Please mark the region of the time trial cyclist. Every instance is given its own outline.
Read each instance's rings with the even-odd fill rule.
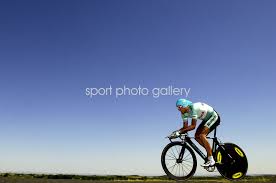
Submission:
[[[195,136],[196,141],[206,149],[207,153],[208,161],[206,162],[202,165],[203,167],[214,166],[215,164],[214,157],[213,159],[212,153],[212,149],[206,137],[206,136],[220,124],[220,117],[218,113],[210,106],[204,103],[200,102],[192,103],[191,101],[184,99],[178,99],[176,103],[177,110],[178,109],[181,113],[181,114],[183,121],[183,127],[180,129],[172,133],[171,137],[177,137],[181,134],[195,129],[196,127],[197,120],[202,120],[196,131]],[[192,118],[191,125],[188,125],[188,118]]]

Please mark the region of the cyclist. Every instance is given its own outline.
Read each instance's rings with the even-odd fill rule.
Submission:
[[[183,128],[173,132],[171,136],[173,138],[180,136],[180,134],[185,133],[194,129],[195,129],[197,120],[198,119],[202,120],[201,124],[198,127],[195,134],[195,138],[199,144],[203,146],[206,150],[207,151],[208,161],[203,164],[202,166],[204,167],[213,166],[215,163],[214,159],[212,155],[212,149],[206,137],[206,136],[220,124],[220,117],[218,113],[210,106],[204,103],[199,102],[195,103],[192,103],[191,101],[184,99],[178,99],[176,103],[177,110],[178,109],[181,113],[181,114],[183,121]],[[192,118],[192,120],[191,125],[188,125],[188,118]]]

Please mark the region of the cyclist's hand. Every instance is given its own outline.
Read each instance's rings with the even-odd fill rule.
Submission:
[[[176,138],[180,136],[180,131],[178,130],[173,132],[172,133],[169,137],[169,138],[174,139],[172,138]]]

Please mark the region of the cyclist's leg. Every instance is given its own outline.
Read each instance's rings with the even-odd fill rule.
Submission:
[[[216,126],[219,125],[220,121],[219,115],[215,112],[207,121],[202,121],[202,122],[198,128],[195,136],[197,141],[205,148],[207,152],[207,157],[212,156],[212,149],[206,137],[212,131],[213,131]]]
[[[195,138],[198,143],[202,146],[204,147],[204,145],[202,141],[201,142],[200,134],[201,134],[204,127],[204,125],[206,121],[202,121],[200,125],[198,127],[195,134]]]
[[[208,127],[204,126],[203,127],[201,131],[200,130],[199,138],[201,142],[201,145],[205,148],[207,152],[207,156],[210,157],[208,156],[212,156],[212,149],[206,137],[210,131]]]

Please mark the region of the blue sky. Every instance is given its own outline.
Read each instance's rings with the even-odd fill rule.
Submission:
[[[132,87],[140,86],[149,88],[173,86],[187,88],[191,88],[188,98],[194,102],[201,101],[212,106],[220,113],[222,120],[218,133],[222,141],[238,143],[246,152],[248,157],[250,174],[276,173],[275,159],[271,158],[276,150],[274,140],[276,136],[274,130],[276,126],[274,120],[275,85],[276,31],[276,3],[272,1],[150,1],[143,0],[135,1],[120,0],[115,1],[0,1],[0,71],[1,85],[0,100],[1,142],[0,171],[93,174],[125,174],[158,175],[164,174],[160,162],[160,155],[163,148],[168,142],[164,137],[174,130],[180,128],[182,124],[179,112],[175,109],[175,102],[179,96],[163,96],[156,98],[149,96],[124,96],[117,99],[113,96],[97,96],[91,99],[85,95],[85,88],[90,87]],[[198,175],[207,174],[200,167],[196,170]]]

